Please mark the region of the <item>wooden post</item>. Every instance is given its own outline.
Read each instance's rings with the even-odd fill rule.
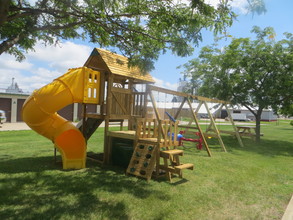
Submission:
[[[142,117],[145,118],[146,118],[147,114],[147,105],[148,101],[147,98],[148,94],[147,91],[145,91],[143,97],[144,97],[144,101],[143,110],[141,113]]]
[[[210,157],[212,156],[210,150],[208,146],[208,144],[203,133],[198,121],[195,113],[192,108],[192,105],[189,99],[189,97],[187,100],[191,111],[192,113],[193,118],[197,126],[203,140],[204,146],[205,144],[206,150],[207,152]]]
[[[151,90],[149,89],[148,88],[148,93],[151,99],[152,104],[155,112],[156,117],[158,121],[160,120],[160,116],[158,110],[157,109],[156,102],[153,95]]]
[[[162,130],[162,121],[160,120],[158,120],[158,133],[157,142],[156,157],[156,176],[157,178],[160,174],[160,153],[161,149],[160,148],[160,144],[162,136],[161,135],[163,131]],[[156,124],[156,122],[153,123]]]
[[[198,112],[200,108],[203,103],[201,100],[195,111],[194,112],[197,118]],[[189,124],[188,122],[188,126],[192,126],[191,125],[194,120],[190,119]],[[193,113],[192,105],[191,108],[191,109]],[[188,131],[188,128],[185,130]]]
[[[100,85],[100,103],[99,101],[100,109],[100,115],[104,115],[105,111],[105,99],[104,101],[105,97],[105,73],[106,75],[105,71],[102,71],[100,75],[101,84]]]
[[[221,111],[224,105],[225,104],[221,104],[220,108],[214,113],[216,114],[220,111]],[[208,127],[207,126],[206,132],[207,132],[211,129],[212,125],[211,121]]]
[[[186,97],[184,97],[182,102],[174,117],[174,119],[177,119],[183,107],[186,100]]]
[[[236,130],[236,127],[230,112],[227,106],[227,104],[224,104],[225,107],[228,114],[228,116],[233,128],[239,144],[241,147],[244,147],[244,145],[241,138],[239,133],[238,130],[237,128]]]
[[[148,92],[150,96],[151,100],[156,116],[157,120],[159,121],[161,120],[160,115],[157,109],[156,102],[153,95],[151,90],[148,91],[150,92]],[[162,123],[160,123],[160,128],[162,132],[163,130]],[[163,132],[163,138],[165,138],[165,134]]]
[[[132,116],[131,118],[132,114],[133,116],[134,103],[135,103],[133,99],[134,99],[133,90],[133,80],[131,79],[129,79],[128,89],[130,90],[129,101],[128,112],[129,110],[128,114],[129,112],[128,117],[129,115],[128,122],[128,130],[132,130],[133,126]]]
[[[86,123],[86,104],[84,103],[82,103],[82,133],[85,138],[85,139],[87,143],[87,137],[85,133]]]
[[[110,73],[108,73],[107,93],[106,102],[106,114],[105,118],[104,137],[104,155],[103,162],[104,164],[108,164],[110,160],[110,148],[109,150],[110,145],[108,142],[108,138],[107,136],[109,128],[109,124],[111,112],[112,102],[112,95],[113,79],[113,75]]]
[[[206,102],[204,100],[203,102],[204,104],[208,113],[210,119],[215,131],[217,135],[217,137],[222,148],[223,148],[224,152],[227,152],[225,146],[223,142],[220,134],[215,123],[213,116],[210,111]]]

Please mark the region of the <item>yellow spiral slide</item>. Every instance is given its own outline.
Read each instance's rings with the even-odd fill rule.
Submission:
[[[85,167],[86,159],[86,142],[81,132],[70,122],[58,115],[57,111],[72,103],[88,103],[97,104],[99,100],[100,80],[100,73],[86,67],[80,67],[82,68],[70,69],[62,76],[56,79],[51,83],[33,92],[33,93],[25,102],[22,109],[22,118],[31,129],[51,140],[62,155],[63,169],[80,169]]]

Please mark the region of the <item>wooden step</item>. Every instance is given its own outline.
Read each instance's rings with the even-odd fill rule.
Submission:
[[[172,150],[168,150],[162,151],[160,152],[160,156],[164,158],[169,158],[175,155],[182,156],[183,156],[183,150],[174,149]]]
[[[185,163],[187,164],[183,164],[176,166],[173,167],[178,170],[188,169],[193,170],[194,166],[192,163]]]

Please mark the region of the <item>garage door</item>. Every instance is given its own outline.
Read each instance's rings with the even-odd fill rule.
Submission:
[[[0,110],[4,110],[6,114],[7,122],[11,122],[11,99],[9,98],[0,98]]]
[[[21,115],[22,107],[25,101],[25,99],[18,99],[17,102],[17,122],[19,122],[23,121],[21,117]]]
[[[64,118],[70,121],[74,120],[73,119],[73,112],[74,108],[73,106],[75,105],[71,104],[58,111],[58,114],[62,116]]]

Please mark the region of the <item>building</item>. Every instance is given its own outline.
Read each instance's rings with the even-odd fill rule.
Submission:
[[[19,87],[14,78],[12,78],[12,82],[10,86],[8,86],[8,88],[4,90],[6,92],[1,92],[0,95],[0,110],[1,110],[5,111],[6,115],[6,122],[17,122],[22,121],[21,116],[21,110],[22,106],[29,94],[23,92]]]
[[[251,119],[249,120],[255,121],[255,117],[247,108],[243,107],[238,107],[240,108],[236,108],[230,109],[231,114],[235,114],[234,115],[238,114],[245,115],[247,119]],[[272,109],[263,109],[261,116],[261,121],[277,121],[278,117],[274,112]],[[221,118],[223,118],[227,117],[227,114],[224,109],[223,111],[222,109]]]
[[[21,113],[22,107],[25,101],[29,96],[31,94],[23,92],[23,90],[19,87],[14,78],[12,78],[12,82],[10,86],[2,92],[0,92],[0,110],[1,110],[5,111],[6,115],[6,122],[11,122],[13,123],[18,122],[22,122]],[[61,115],[61,116],[68,120],[73,121],[77,121],[81,118],[81,114],[82,108],[81,104],[75,103],[70,105],[69,105],[57,112]],[[98,111],[96,105],[87,105],[87,111],[94,112]]]

